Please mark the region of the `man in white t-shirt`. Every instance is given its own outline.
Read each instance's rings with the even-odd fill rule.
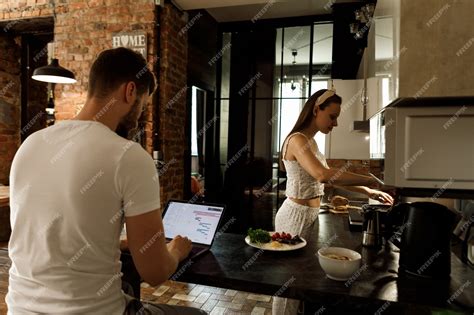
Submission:
[[[174,306],[142,304],[121,291],[120,234],[124,222],[126,223],[128,245],[138,272],[146,282],[156,286],[170,277],[192,248],[188,238],[179,236],[166,245],[161,217],[158,175],[152,159],[140,145],[117,135],[117,129],[130,134],[137,126],[137,121],[154,87],[154,78],[141,55],[123,47],[102,52],[94,62],[90,72],[87,100],[82,110],[73,120],[63,121],[30,135],[15,154],[10,174],[12,235],[9,244],[9,255],[12,262],[6,299],[9,314],[52,313],[111,314],[206,314],[197,309]]]

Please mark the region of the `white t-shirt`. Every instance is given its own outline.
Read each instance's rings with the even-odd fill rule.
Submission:
[[[9,287],[6,300],[10,314],[47,313],[71,313],[122,314],[125,308],[125,301],[121,286],[121,269],[119,239],[125,216],[133,216],[147,213],[160,207],[160,195],[158,177],[152,158],[139,144],[120,137],[103,124],[93,121],[70,121],[61,121],[53,126],[39,131],[29,136],[19,149],[13,160],[10,176],[11,197],[10,201],[12,234],[9,244],[9,254],[12,261],[9,276]]]

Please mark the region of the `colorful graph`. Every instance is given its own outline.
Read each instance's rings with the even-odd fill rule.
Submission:
[[[193,204],[180,204],[175,207],[169,207],[166,213],[163,221],[166,235],[167,238],[172,238],[178,235],[186,236],[196,243],[207,244],[211,243],[222,213],[222,209],[211,208],[211,207]]]

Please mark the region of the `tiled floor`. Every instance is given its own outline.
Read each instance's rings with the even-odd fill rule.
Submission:
[[[172,281],[168,281],[158,287],[152,287],[145,283],[142,283],[141,294],[142,300],[157,303],[163,303],[174,305],[182,305],[194,307],[202,309],[212,315],[223,314],[241,314],[264,315],[271,314],[272,300],[272,296],[259,295],[238,291]],[[6,314],[7,309],[4,301],[8,286],[8,270],[10,263],[7,252],[8,251],[0,249],[0,314]]]
[[[204,310],[212,315],[217,314],[271,314],[272,296],[259,295],[238,291],[193,284],[184,283],[172,281],[168,281],[159,287],[151,287],[143,282],[141,291],[142,299],[150,302],[183,305],[199,308]]]

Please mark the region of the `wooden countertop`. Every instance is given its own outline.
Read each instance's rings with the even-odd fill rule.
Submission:
[[[7,206],[9,205],[9,186],[0,186],[0,207]]]

